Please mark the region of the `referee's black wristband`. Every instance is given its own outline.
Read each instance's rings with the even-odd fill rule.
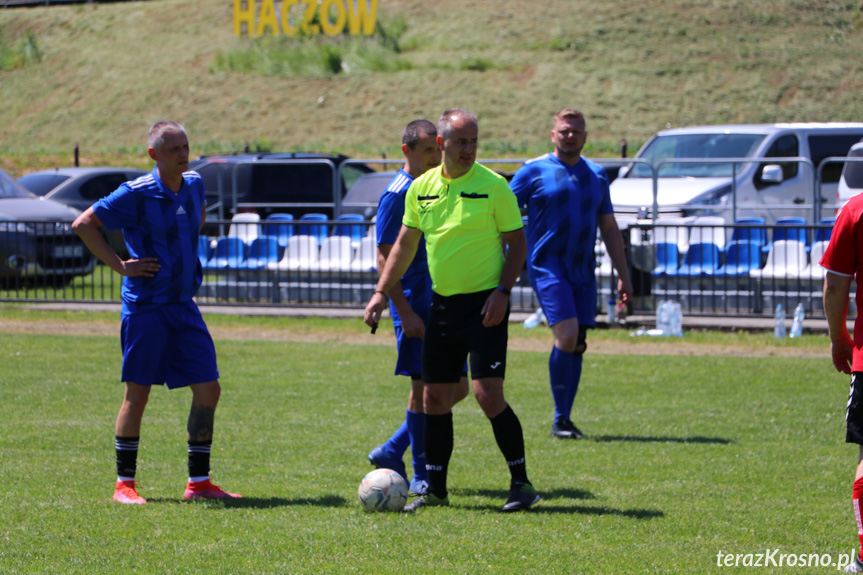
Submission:
[[[502,285],[498,285],[495,289],[503,293],[508,296],[511,294],[511,290],[506,288]]]

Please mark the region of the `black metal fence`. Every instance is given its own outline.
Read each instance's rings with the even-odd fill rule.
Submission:
[[[711,316],[741,316],[758,317],[772,315],[778,303],[786,309],[793,309],[802,302],[808,317],[823,317],[822,292],[825,273],[819,262],[830,240],[833,219],[826,219],[817,225],[806,224],[799,218],[784,218],[769,226],[757,218],[742,219],[732,225],[705,216],[684,224],[642,223],[631,224],[624,233],[629,261],[636,290],[635,311],[645,312],[655,310],[657,301],[670,300],[680,302],[684,312],[690,315]],[[598,267],[601,286],[608,262]]]
[[[778,303],[791,310],[802,302],[808,317],[823,317],[821,294],[825,270],[818,265],[832,233],[832,219],[813,226],[790,218],[769,226],[757,218],[726,224],[720,217],[630,222],[623,232],[635,296],[627,312],[634,314],[652,314],[660,300],[679,301],[686,315],[769,317]],[[377,280],[374,223],[352,214],[333,220],[321,215],[307,215],[295,220],[288,214],[276,214],[263,221],[255,214],[239,214],[229,221],[207,222],[211,235],[201,236],[197,253],[205,276],[196,300],[203,305],[341,306],[360,309],[370,298]],[[119,301],[121,277],[96,262],[66,224],[38,224],[23,222],[0,228],[0,301]],[[597,312],[604,314],[616,298],[617,278],[601,240],[596,243]],[[533,311],[539,306],[524,272],[512,292],[513,311]]]

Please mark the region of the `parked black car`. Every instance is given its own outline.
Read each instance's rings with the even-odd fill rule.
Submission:
[[[0,170],[0,283],[9,285],[21,280],[60,284],[65,283],[76,276],[90,274],[96,262],[91,253],[70,226],[79,212],[63,204],[37,197],[28,191],[4,171]]]
[[[379,201],[381,196],[389,184],[398,172],[393,171],[365,173],[349,189],[342,201],[343,207],[341,213],[360,214],[367,220],[371,220],[376,214]]]
[[[129,168],[101,167],[68,167],[34,172],[21,177],[18,181],[36,195],[42,196],[46,199],[62,203],[82,212],[97,201],[113,192],[121,185],[148,173],[144,170]],[[124,259],[128,254],[121,230],[102,230],[111,247]]]
[[[147,173],[143,170],[128,168],[100,167],[68,167],[34,172],[21,177],[18,181],[32,193],[70,206],[82,212],[100,199],[111,193],[124,183],[135,179]]]
[[[334,206],[359,177],[373,171],[368,165],[353,162],[346,164],[340,172],[338,168],[348,160],[347,156],[309,153],[267,153],[202,156],[190,163],[190,169],[198,172],[202,177],[207,195],[208,215],[210,219],[229,219],[237,212],[257,212],[263,220],[272,213],[288,213],[297,218],[303,214],[312,212],[323,213],[331,219],[334,215]],[[254,204],[246,207],[240,204]]]

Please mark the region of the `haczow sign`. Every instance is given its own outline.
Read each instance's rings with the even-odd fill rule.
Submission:
[[[323,0],[308,2],[296,0],[234,0],[233,22],[235,35],[262,36],[266,34],[294,36],[301,32],[308,35],[317,35],[321,33],[331,36],[337,36],[343,34],[346,28],[350,35],[373,35],[377,9],[377,0]]]

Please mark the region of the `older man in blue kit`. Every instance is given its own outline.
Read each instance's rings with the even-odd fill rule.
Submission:
[[[170,390],[188,386],[193,394],[187,427],[189,481],[184,494],[184,499],[217,499],[241,497],[224,491],[210,482],[209,469],[215,410],[221,393],[214,344],[193,298],[201,284],[202,270],[197,255],[198,239],[206,209],[203,183],[199,174],[188,171],[189,145],[185,129],[179,123],[162,121],[153,125],[148,132],[148,153],[157,165],[151,173],[127,183],[83,212],[72,226],[94,254],[110,268],[123,276],[121,344],[123,352],[122,380],[125,384],[125,395],[115,424],[115,445],[118,477],[113,500],[128,504],[146,504],[146,500],[139,495],[135,481],[141,424],[152,386],[166,384]],[[122,229],[130,258],[124,261],[109,246],[99,231],[102,226],[108,229]]]

